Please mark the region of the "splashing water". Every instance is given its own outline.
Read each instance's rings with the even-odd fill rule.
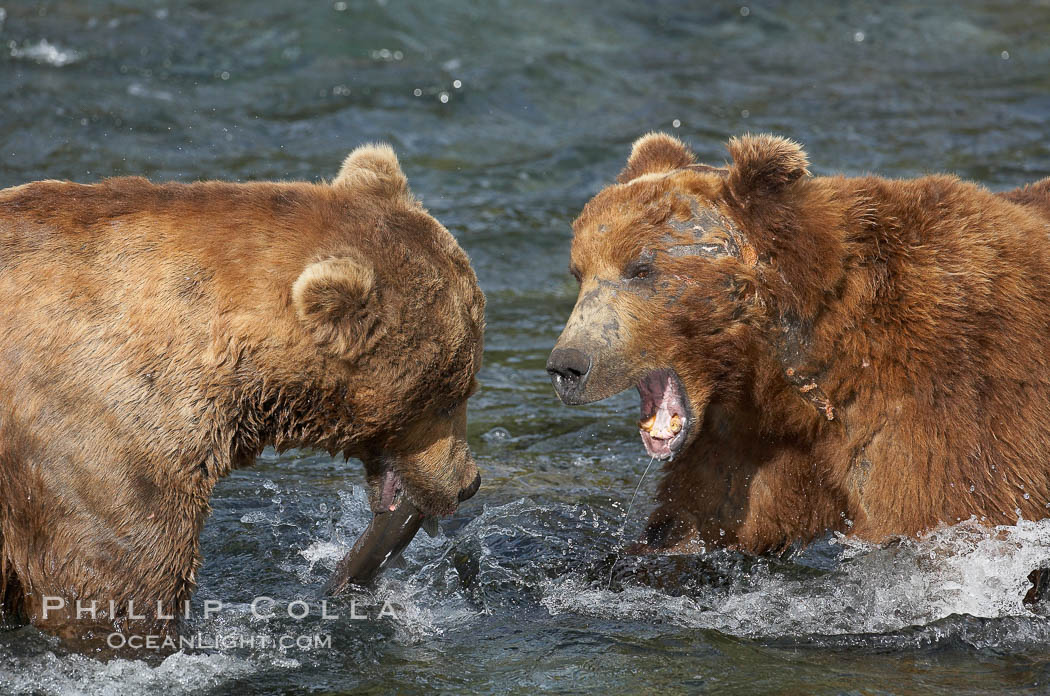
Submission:
[[[703,628],[746,637],[804,637],[892,633],[909,627],[931,624],[956,615],[994,619],[1016,617],[1032,627],[1031,641],[1043,641],[1049,632],[1045,621],[1022,605],[1030,572],[1050,563],[1050,520],[1035,522],[1021,520],[1015,525],[987,529],[972,520],[937,530],[918,539],[901,539],[887,545],[877,546],[839,536],[826,540],[825,550],[838,547],[838,562],[816,574],[806,567],[806,551],[791,564],[759,560],[744,577],[729,586],[707,587],[692,595],[668,595],[659,589],[630,584],[620,593],[598,590],[579,577],[549,584],[542,603],[553,613],[574,612],[597,616],[664,621],[692,628]],[[733,553],[713,552],[713,562],[730,570]]]
[[[14,694],[53,694],[57,696],[90,695],[108,696],[127,693],[191,694],[220,687],[230,681],[251,673],[256,670],[248,661],[228,655],[190,655],[179,652],[169,656],[154,668],[140,660],[117,659],[104,663],[87,656],[72,654],[63,655],[47,650],[28,662],[24,662],[13,656],[0,654],[0,692]],[[35,643],[37,639],[29,638],[27,645]]]
[[[71,49],[63,49],[51,43],[45,39],[33,43],[25,43],[21,45],[13,41],[8,44],[11,58],[29,60],[38,63],[55,67],[62,67],[77,62],[81,57],[79,53]]]
[[[908,649],[955,645],[1023,650],[1050,643],[1050,622],[1021,605],[1029,571],[1050,562],[1050,520],[987,529],[972,520],[922,536],[877,546],[834,535],[786,558],[758,558],[723,550],[688,556],[618,556],[633,504],[624,518],[610,505],[543,503],[524,498],[501,505],[490,505],[452,534],[418,538],[405,553],[407,568],[387,573],[373,590],[338,600],[343,614],[350,598],[374,607],[387,602],[396,610],[391,617],[306,627],[279,618],[263,621],[253,618],[245,601],[214,619],[193,618],[190,630],[241,635],[279,635],[290,630],[332,631],[332,649],[322,653],[225,649],[199,654],[175,654],[154,665],[140,660],[101,661],[60,651],[53,640],[26,628],[1,636],[7,648],[0,650],[0,691],[15,693],[115,693],[134,687],[167,694],[222,689],[233,680],[283,673],[309,675],[332,654],[349,654],[381,676],[392,645],[415,651],[442,644],[454,645],[475,633],[501,635],[515,624],[533,643],[546,644],[561,626],[599,620],[588,632],[648,631],[657,626],[707,630],[768,643],[848,649]],[[244,527],[269,548],[275,543],[294,549],[276,564],[281,573],[272,580],[259,578],[267,595],[311,599],[369,518],[364,491],[340,494],[336,510],[295,500],[296,480],[277,476],[258,487],[272,494],[251,511],[236,510]]]
[[[638,482],[624,516],[624,519],[617,534],[620,541],[623,542],[623,535],[639,492],[648,473],[656,457],[652,457],[646,466]],[[607,585],[607,589],[611,588],[616,562],[610,565],[609,578]]]

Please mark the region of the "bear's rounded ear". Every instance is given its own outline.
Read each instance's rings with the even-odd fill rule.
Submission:
[[[692,165],[695,161],[695,156],[689,148],[676,138],[667,134],[653,132],[642,137],[634,142],[627,164],[616,179],[617,183],[624,184],[646,174],[669,172]]]
[[[338,186],[347,186],[387,198],[408,196],[408,181],[401,169],[396,155],[391,147],[384,143],[361,145],[347,156],[333,185]]]
[[[375,276],[370,264],[346,257],[335,257],[312,263],[304,269],[292,286],[291,298],[296,315],[310,332],[318,345],[328,353],[351,360],[362,352],[377,335],[376,327],[379,322],[376,297]]]
[[[738,200],[745,201],[754,195],[774,193],[803,177],[809,175],[807,156],[799,144],[787,138],[767,134],[757,135],[746,135],[731,139],[726,146],[734,162],[730,167],[726,184],[728,188]]]

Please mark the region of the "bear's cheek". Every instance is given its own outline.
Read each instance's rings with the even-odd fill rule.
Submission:
[[[710,400],[719,398],[722,392],[735,390],[734,385],[747,370],[746,360],[748,355],[746,329],[733,320],[733,307],[701,293],[679,298],[673,309],[657,305],[662,311],[650,311],[631,327],[632,344],[626,352],[636,360],[637,373],[647,373],[653,370],[673,369],[681,380],[692,417],[699,425]]]
[[[620,351],[642,371],[670,367],[677,368],[683,359],[703,349],[703,340],[699,333],[713,328],[699,325],[710,323],[702,317],[704,308],[686,298],[678,285],[646,296],[626,296],[617,313],[621,321],[622,334],[630,339]]]

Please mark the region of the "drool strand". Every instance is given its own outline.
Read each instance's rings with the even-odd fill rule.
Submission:
[[[619,542],[623,543],[623,535],[632,510],[638,494],[647,474],[656,458],[654,456],[647,465],[640,478],[630,502],[626,512],[618,534]],[[607,590],[611,590],[611,585],[616,562],[618,562],[618,554],[611,565],[607,586]]]

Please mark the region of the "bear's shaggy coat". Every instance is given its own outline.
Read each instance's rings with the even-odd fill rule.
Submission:
[[[570,268],[581,283],[580,298],[549,365],[560,394],[568,404],[599,400],[638,383],[643,391],[664,380],[684,388],[682,441],[661,439],[656,445],[673,448],[641,549],[695,549],[703,545],[728,545],[756,552],[774,551],[834,529],[875,542],[974,517],[989,525],[1050,516],[1050,197],[1050,179],[1001,195],[946,174],[907,180],[810,176],[804,151],[793,141],[766,135],[740,137],[727,144],[733,162],[725,167],[702,166],[679,140],[653,133],[638,141],[620,178],[589,202],[575,223]]]
[[[467,257],[451,235],[412,197],[392,149],[366,145],[352,152],[332,183],[203,183],[154,185],[141,178],[109,179],[93,186],[47,180],[0,191],[0,619],[23,620],[62,634],[83,635],[91,622],[75,619],[75,600],[96,604],[101,628],[168,634],[192,591],[200,562],[198,542],[213,486],[234,468],[250,465],[264,447],[314,447],[364,460],[376,507],[378,482],[393,469],[410,497],[428,516],[450,513],[461,494],[476,491],[477,470],[465,443],[465,405],[480,367],[484,300]],[[65,610],[44,613],[46,596],[65,600]],[[130,614],[147,616],[137,623],[126,621]]]

